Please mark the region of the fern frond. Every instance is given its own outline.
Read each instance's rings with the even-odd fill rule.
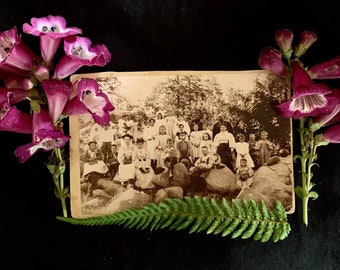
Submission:
[[[131,228],[156,230],[157,229],[182,230],[187,229],[189,233],[206,231],[207,234],[222,234],[222,236],[226,236],[230,234],[232,238],[240,237],[243,239],[249,238],[253,236],[254,240],[265,242],[271,239],[275,242],[285,239],[288,235],[290,231],[290,227],[284,207],[280,201],[275,201],[275,207],[272,211],[268,211],[266,204],[262,201],[257,203],[253,200],[241,200],[240,202],[234,199],[230,202],[223,198],[220,203],[214,199],[210,199],[203,197],[196,196],[194,197],[186,197],[182,200],[178,199],[167,199],[159,204],[151,203],[141,208],[133,208],[120,212],[104,216],[85,218],[72,218],[58,217],[56,219],[76,225],[94,226],[109,225],[123,225],[124,227]]]

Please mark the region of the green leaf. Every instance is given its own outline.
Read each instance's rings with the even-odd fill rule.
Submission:
[[[314,200],[318,198],[318,193],[314,191],[310,191],[312,192],[309,192],[309,197],[313,199]]]
[[[185,197],[184,200],[174,199],[166,199],[166,201],[158,204],[152,203],[140,208],[134,208],[109,215],[89,218],[74,218],[58,217],[56,219],[76,225],[92,226],[115,225],[123,225],[124,227],[141,229],[150,228],[150,230],[160,229],[179,230],[187,229],[189,233],[206,231],[207,234],[220,234],[224,236],[231,234],[232,238],[240,237],[244,239],[254,236],[254,240],[259,240],[265,242],[272,238],[274,242],[285,239],[288,235],[290,231],[290,227],[284,207],[280,201],[276,201],[274,210],[270,211],[262,200],[259,204],[253,200],[232,200],[230,205],[225,198],[219,202],[214,199],[196,196],[194,197]]]
[[[295,190],[296,195],[300,197],[301,198],[305,197],[304,196],[303,188],[301,186],[297,186],[296,185]]]

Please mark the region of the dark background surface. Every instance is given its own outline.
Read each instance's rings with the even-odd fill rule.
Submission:
[[[48,155],[40,153],[23,164],[19,164],[13,153],[18,146],[27,143],[31,137],[3,131],[0,135],[1,190],[0,198],[2,207],[0,236],[2,249],[0,257],[0,269],[99,269],[255,269],[340,269],[340,182],[340,148],[338,144],[320,148],[318,161],[320,168],[315,167],[314,181],[320,198],[310,203],[310,222],[308,228],[303,224],[300,199],[296,199],[296,212],[288,217],[292,229],[288,237],[282,241],[261,243],[251,239],[245,240],[202,233],[189,235],[186,231],[159,230],[154,232],[125,229],[118,226],[94,227],[73,226],[56,220],[56,216],[61,214],[59,202],[54,196],[52,180],[44,164]],[[83,36],[89,37],[93,43],[105,43],[113,55],[111,62],[103,68],[84,68],[79,72],[114,71],[189,70],[241,70],[258,69],[258,56],[261,49],[269,45],[275,46],[274,35],[277,28],[291,28],[297,37],[302,30],[314,30],[319,39],[304,57],[305,64],[313,64],[340,55],[340,41],[339,4],[335,1],[255,1],[169,0],[138,1],[126,0],[66,1],[13,1],[3,0],[0,6],[0,32],[16,26],[21,34],[22,24],[30,21],[31,17],[44,17],[48,15],[62,15],[67,21],[67,26],[75,26],[83,29]],[[32,45],[39,40],[24,34],[23,39]],[[299,168],[295,167],[295,181],[299,183]]]

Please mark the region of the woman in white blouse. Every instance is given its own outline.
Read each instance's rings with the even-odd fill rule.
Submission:
[[[223,122],[220,127],[220,132],[216,135],[214,139],[214,143],[216,148],[216,152],[221,158],[221,162],[227,166],[227,167],[233,171],[234,171],[234,168],[232,164],[232,152],[234,151],[235,145],[235,140],[234,135],[227,130],[227,124]]]

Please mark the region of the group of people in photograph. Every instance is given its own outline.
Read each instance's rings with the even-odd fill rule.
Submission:
[[[130,119],[129,114],[123,114],[117,122],[110,122],[109,126],[92,128],[88,138],[88,142],[81,157],[81,182],[90,182],[92,190],[97,188],[97,183],[100,178],[106,178],[125,187],[129,187],[148,192],[153,192],[162,187],[174,185],[181,186],[184,190],[191,189],[195,190],[195,185],[204,185],[204,179],[211,169],[225,168],[223,171],[237,177],[237,183],[240,187],[251,186],[253,173],[271,158],[275,147],[274,143],[270,141],[268,132],[261,131],[258,138],[254,133],[248,134],[241,133],[235,134],[232,126],[222,115],[218,115],[216,123],[209,125],[187,120],[182,116],[165,116],[160,112],[153,118],[149,118],[142,127]],[[164,174],[166,174],[167,184],[164,184]]]

